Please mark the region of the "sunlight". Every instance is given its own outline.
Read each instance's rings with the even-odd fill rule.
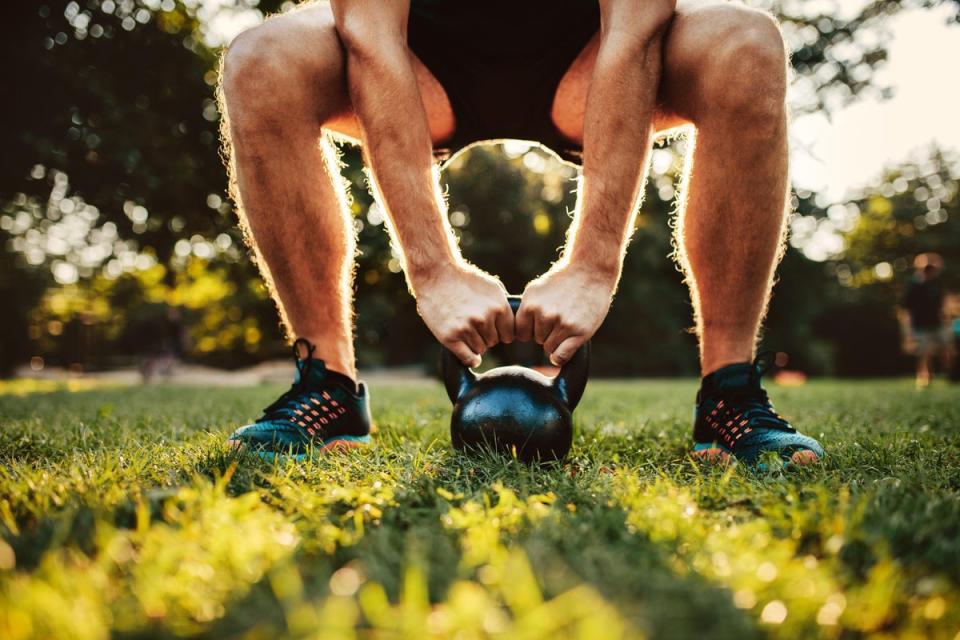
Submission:
[[[886,101],[864,100],[842,109],[829,118],[824,114],[812,114],[798,119],[792,124],[793,152],[793,176],[798,185],[808,190],[821,191],[826,200],[845,197],[849,191],[875,180],[883,168],[934,143],[946,148],[960,148],[960,126],[957,121],[957,106],[960,102],[960,85],[952,79],[956,76],[955,60],[960,59],[960,40],[957,27],[948,24],[953,8],[942,6],[931,10],[912,10],[889,19],[890,42],[889,61],[877,78],[879,85],[891,87],[894,96]]]

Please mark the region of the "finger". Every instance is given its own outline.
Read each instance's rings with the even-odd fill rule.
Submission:
[[[522,303],[516,315],[515,322],[515,339],[524,342],[529,342],[533,340],[534,324],[534,315],[530,308]]]
[[[466,366],[471,367],[479,366],[481,360],[480,356],[470,349],[464,342],[460,341],[445,346]]]
[[[573,334],[569,329],[565,329],[558,325],[557,325],[544,342],[543,345],[543,349],[545,354],[550,357],[560,344],[567,338],[572,336]]]
[[[483,339],[477,331],[471,328],[470,330],[465,331],[461,339],[476,355],[481,356],[486,350],[486,346]]]
[[[495,319],[495,326],[499,337],[499,341],[508,344],[512,343],[515,337],[515,318],[511,308],[508,305],[498,313]]]
[[[546,317],[542,312],[535,318],[534,325],[534,338],[537,343],[543,345],[548,337],[552,332],[557,323],[557,319],[554,317]]]
[[[562,366],[571,360],[575,353],[583,344],[587,340],[582,336],[571,336],[562,341],[556,349],[552,353],[550,357],[550,362],[556,366]]]
[[[486,348],[490,348],[498,344],[499,340],[496,328],[492,318],[485,321],[478,320],[473,325],[483,341]]]

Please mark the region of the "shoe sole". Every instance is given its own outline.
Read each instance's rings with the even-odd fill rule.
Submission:
[[[271,451],[261,449],[249,451],[268,462],[292,460],[300,462],[316,454],[341,453],[366,446],[372,441],[369,435],[364,436],[337,436],[324,441],[322,445],[315,449],[313,453],[300,453],[296,454]],[[239,441],[230,441],[234,443],[234,449],[239,452],[245,448],[245,444]]]
[[[691,454],[698,461],[714,464],[729,464],[737,459],[730,449],[714,444],[696,444]],[[802,449],[794,452],[786,463],[787,467],[794,466],[806,466],[818,463],[820,459],[814,451],[807,449]]]

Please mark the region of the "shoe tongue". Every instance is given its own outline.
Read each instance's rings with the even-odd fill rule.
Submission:
[[[317,359],[298,361],[295,373],[295,384],[303,383],[309,386],[318,386],[322,384],[327,376],[327,369],[324,361]]]
[[[311,359],[308,361],[304,361],[296,368],[294,383],[298,384],[302,383],[311,388],[321,388],[333,384],[337,384],[354,393],[357,393],[357,385],[352,379],[345,375],[334,371],[328,370],[323,360],[317,359]],[[306,374],[303,380],[302,374]]]
[[[756,367],[751,363],[739,363],[726,366],[705,377],[703,381],[703,387],[712,389],[720,392],[746,390],[760,387],[759,378],[756,374]]]

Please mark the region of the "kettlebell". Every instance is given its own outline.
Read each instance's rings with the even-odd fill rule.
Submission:
[[[526,367],[514,365],[497,367],[479,375],[467,367],[448,349],[442,348],[441,365],[444,384],[453,405],[451,421],[451,436],[454,447],[459,450],[494,450],[510,456],[515,451],[518,459],[525,462],[562,460],[572,446],[572,412],[583,396],[588,376],[590,346],[588,342],[580,347],[568,363],[552,378]],[[520,305],[520,296],[508,296],[515,315]]]

